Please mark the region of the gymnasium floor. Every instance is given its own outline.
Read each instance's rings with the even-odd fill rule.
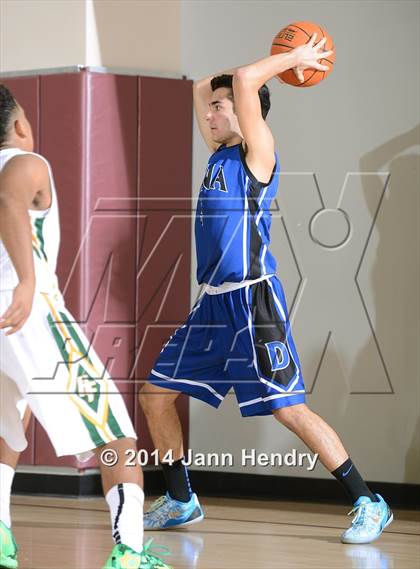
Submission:
[[[177,569],[314,569],[344,568],[377,569],[418,569],[420,565],[420,521],[418,512],[396,510],[394,514],[396,519],[376,543],[365,546],[344,546],[339,541],[339,535],[349,520],[346,506],[324,505],[303,503],[251,501],[227,499],[203,499],[207,518],[203,522],[185,529],[169,532],[147,532],[146,537],[154,537],[156,542],[171,549],[170,563]],[[99,498],[76,500],[77,499],[14,496],[12,511],[15,536],[20,546],[20,569],[100,569],[112,546],[109,525],[109,515],[104,500]]]

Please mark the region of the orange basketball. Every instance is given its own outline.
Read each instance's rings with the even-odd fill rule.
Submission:
[[[309,22],[294,22],[281,30],[273,40],[271,48],[271,55],[287,52],[303,44],[308,43],[313,34],[317,33],[315,44],[326,37],[327,41],[321,49],[326,52],[334,48],[333,41],[326,31],[317,24]],[[326,59],[318,59],[319,63],[331,67],[327,72],[309,68],[304,71],[304,82],[300,83],[292,69],[279,74],[280,79],[288,84],[299,87],[309,87],[317,84],[324,79],[332,70],[335,59],[335,51]]]

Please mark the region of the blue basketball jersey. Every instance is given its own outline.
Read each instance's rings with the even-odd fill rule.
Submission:
[[[231,147],[222,146],[210,157],[204,179],[200,189],[195,222],[195,233],[197,257],[197,282],[218,286],[224,282],[240,282],[276,273],[276,260],[269,250],[271,217],[270,206],[278,188],[279,168],[277,154],[275,167],[269,183],[265,184],[258,181],[247,166],[242,143]]]

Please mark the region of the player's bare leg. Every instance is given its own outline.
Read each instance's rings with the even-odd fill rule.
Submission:
[[[337,468],[348,459],[348,454],[336,432],[318,415],[311,410],[306,404],[299,404],[288,407],[284,407],[276,410],[273,413],[276,419],[293,432],[315,453],[318,454],[320,460],[325,467],[331,472]]]
[[[15,470],[21,453],[15,451],[9,447],[2,437],[0,440],[0,463],[5,464],[9,466]],[[31,416],[31,412],[28,406],[25,411],[24,416],[22,420],[24,431],[26,432],[28,426],[30,421]]]
[[[0,543],[0,567],[17,567],[17,547],[11,532],[11,523],[10,506],[12,485],[18,461],[21,453],[13,450],[6,442],[3,438],[0,438],[0,534],[1,538]],[[26,431],[32,414],[27,406],[22,422],[25,431]]]
[[[150,383],[146,383],[142,388],[139,397],[140,404],[145,414],[149,429],[155,448],[159,450],[159,457],[161,461],[168,451],[172,451],[174,461],[181,459],[184,454],[181,424],[175,403],[180,393],[154,385]]]
[[[275,418],[300,438],[313,452],[317,454],[322,464],[341,482],[354,504],[360,496],[368,496],[372,501],[376,501],[376,497],[370,490],[356,469],[336,432],[320,416],[315,413],[305,404],[298,404],[292,406],[280,408],[272,412]]]
[[[148,383],[143,386],[139,396],[139,400],[145,414],[154,445],[158,450],[168,492],[154,503],[149,511],[144,515],[144,530],[165,529],[185,526],[202,520],[204,515],[196,495],[192,492],[186,467],[184,463],[184,451],[181,425],[175,402],[180,393]],[[165,462],[169,458],[171,462]]]
[[[312,411],[304,404],[298,404],[293,406],[278,409],[273,412],[275,418],[298,436],[313,452],[317,453],[322,463],[342,484],[353,502],[355,517],[351,527],[342,534],[341,539],[344,543],[368,543],[379,537],[384,528],[391,523],[393,516],[388,506],[381,496],[373,494],[359,473],[349,456],[336,432],[318,415]],[[370,518],[374,520],[376,525],[369,522]]]
[[[3,438],[0,438],[0,520],[6,527],[10,528],[11,526],[10,510],[11,490],[14,476],[19,459],[21,453],[15,451],[9,447]],[[31,412],[27,406],[23,419],[23,425],[25,432],[28,426],[31,416]]]

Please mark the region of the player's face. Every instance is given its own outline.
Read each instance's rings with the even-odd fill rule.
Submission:
[[[18,109],[17,107],[14,123],[15,134],[17,135],[19,143],[19,147],[23,150],[30,152],[33,152],[34,146],[33,135],[31,126],[26,116],[24,109],[18,104]]]
[[[213,92],[206,118],[208,124],[211,132],[212,139],[218,143],[226,143],[231,139],[240,135],[240,129],[237,116],[234,112],[234,107],[232,99],[232,93],[231,89],[222,87]]]

